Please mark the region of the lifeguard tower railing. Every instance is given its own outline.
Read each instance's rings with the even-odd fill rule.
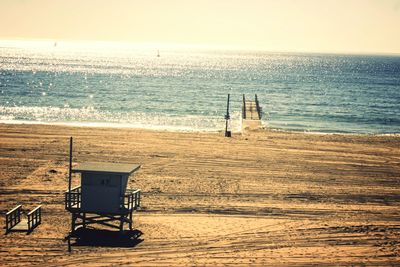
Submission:
[[[140,189],[127,189],[125,195],[121,197],[121,208],[127,213],[136,210],[140,207],[141,191]],[[81,209],[82,197],[81,188],[82,187],[78,186],[71,189],[71,191],[65,191],[65,209],[72,212],[79,212]]]
[[[255,95],[255,99],[254,101],[248,100],[246,100],[245,96],[243,93],[242,108],[242,119],[253,119],[253,106],[255,106],[257,114],[256,118],[260,120],[262,117],[262,109],[259,103],[258,98],[256,93]]]

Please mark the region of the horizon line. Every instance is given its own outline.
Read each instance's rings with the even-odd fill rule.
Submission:
[[[386,52],[366,51],[362,52],[350,51],[321,51],[302,50],[268,49],[256,45],[252,46],[225,44],[188,43],[184,42],[154,42],[156,41],[146,42],[131,41],[125,40],[110,40],[88,39],[74,39],[40,38],[10,37],[0,37],[0,42],[44,42],[59,43],[63,42],[68,43],[82,43],[115,44],[137,46],[142,46],[140,47],[148,46],[152,48],[162,47],[171,49],[172,48],[183,48],[190,49],[188,48],[232,51],[245,52],[253,52],[276,53],[289,53],[310,54],[345,55],[359,55],[392,56],[400,56],[400,52]]]

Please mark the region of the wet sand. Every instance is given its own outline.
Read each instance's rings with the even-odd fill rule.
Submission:
[[[0,226],[4,228],[4,213],[17,204],[23,204],[26,211],[39,203],[43,204],[43,222],[32,234],[19,233],[1,234],[0,251],[0,266],[39,265],[57,266],[83,264],[92,266],[127,265],[147,266],[196,265],[261,265],[265,266],[342,265],[362,264],[381,266],[400,265],[400,136],[323,135],[266,131],[251,132],[245,135],[235,134],[229,139],[220,134],[204,133],[179,133],[133,129],[94,128],[36,125],[14,125],[0,124],[0,207],[3,217]],[[68,253],[66,243],[62,240],[70,228],[70,216],[64,209],[64,193],[68,184],[68,144],[70,135],[74,137],[74,162],[95,161],[126,162],[139,163],[142,167],[130,183],[131,187],[142,188],[142,209],[134,215],[134,227],[143,233],[136,245],[129,247],[95,246],[73,246],[73,253]],[[75,175],[73,183],[78,184],[79,180]]]

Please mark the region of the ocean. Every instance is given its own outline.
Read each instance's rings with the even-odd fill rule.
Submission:
[[[224,131],[227,95],[231,97],[231,129],[239,132],[241,127],[241,110],[243,93],[251,100],[256,93],[263,110],[263,124],[268,128],[302,132],[376,134],[400,133],[400,56],[279,53],[214,49],[202,47],[124,44],[119,43],[32,41],[0,41],[0,123],[35,123],[161,129],[176,131]]]

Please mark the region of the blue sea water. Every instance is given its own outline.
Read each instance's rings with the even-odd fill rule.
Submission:
[[[223,131],[227,94],[231,94],[231,105],[232,131],[240,130],[242,94],[251,99],[257,94],[264,113],[263,122],[267,127],[287,130],[332,133],[400,133],[400,56],[392,56],[276,53],[199,48],[109,43],[91,43],[35,41],[0,41],[0,122],[11,123],[34,123],[67,124],[149,128],[191,131]],[[160,57],[156,56],[160,49]]]

